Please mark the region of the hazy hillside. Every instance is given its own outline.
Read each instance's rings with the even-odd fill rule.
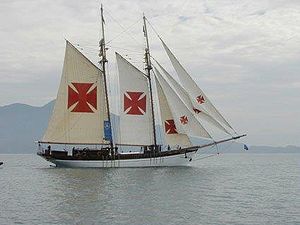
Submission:
[[[34,142],[35,141],[40,139],[44,132],[48,123],[48,120],[54,104],[54,101],[53,101],[42,107],[35,107],[23,104],[13,104],[0,107],[0,153],[35,153],[37,148]],[[261,146],[248,146],[251,148],[246,153],[277,153],[281,152],[292,153],[300,153],[300,147],[294,146],[279,147]],[[243,144],[230,142],[218,147],[218,151],[225,153],[232,153],[245,152],[243,149]],[[118,123],[118,117],[112,114],[112,120],[116,123]],[[193,138],[192,142],[199,145],[199,141],[195,138]],[[158,133],[158,138],[161,138],[159,126],[157,127]],[[214,150],[212,149],[207,149],[203,151]]]
[[[53,107],[54,101],[53,101],[41,107],[35,107],[23,104],[14,104],[0,107],[0,153],[31,153],[36,152],[36,146],[34,142],[35,141],[40,139],[48,123],[48,119]]]

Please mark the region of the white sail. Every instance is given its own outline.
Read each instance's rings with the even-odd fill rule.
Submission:
[[[192,102],[188,94],[183,88],[167,71],[156,61],[157,64],[160,68],[163,73],[163,77],[171,84],[173,88],[181,99],[190,110],[193,113],[200,123],[204,121],[206,121],[210,124],[224,132],[228,134],[230,134],[222,125],[206,112],[204,108],[200,105],[200,106]]]
[[[103,139],[104,131],[103,132],[104,120],[107,120],[104,81],[102,72],[71,44],[67,40],[63,70],[60,84],[54,108],[46,131],[41,142],[60,143],[88,144],[95,143],[106,143]]]
[[[161,86],[157,80],[157,77],[156,79],[156,85],[158,97],[160,113],[162,124],[162,128],[164,136],[165,142],[165,143],[171,147],[173,147],[177,145],[179,145],[182,147],[188,147],[192,145],[187,135],[179,133],[175,124],[174,119],[175,119],[172,113],[165,95]]]
[[[119,74],[120,90],[120,125],[119,144],[134,145],[153,145],[154,143],[152,119],[151,107],[150,102],[150,93],[148,85],[148,80],[147,76],[131,64],[116,52],[116,56]]]
[[[159,71],[155,69],[155,74],[157,78],[158,82],[161,86],[164,92],[169,106],[174,117],[174,122],[176,126],[178,134],[179,133],[186,134],[190,136],[203,137],[207,138],[211,138],[210,134],[204,128],[194,116],[192,112],[188,109],[184,103],[168,83],[162,76]]]
[[[183,67],[163,41],[161,40],[165,50],[175,70],[179,77],[180,81],[182,84],[184,89],[187,90],[192,102],[202,106],[207,112],[217,120],[232,129],[232,132],[235,132],[231,125],[229,124],[221,114],[214,106],[207,97],[204,93],[198,86],[195,82]]]

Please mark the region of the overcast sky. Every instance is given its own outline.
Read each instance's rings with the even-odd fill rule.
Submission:
[[[216,106],[238,131],[248,133],[246,142],[252,145],[300,145],[300,1],[296,0],[217,0],[213,1],[197,0],[166,0],[162,1],[154,0],[143,1],[139,0],[104,0],[107,39],[109,46],[109,68],[112,85],[115,81],[114,51],[118,51],[138,66],[142,66],[143,55],[142,13],[144,12],[152,25]],[[93,60],[97,60],[97,44],[99,40],[99,0],[73,1],[65,0],[1,0],[0,5],[0,56],[0,106],[18,102],[40,106],[55,98],[61,74],[64,54],[65,38],[69,39],[73,44],[78,44],[84,53]],[[171,71],[171,67],[158,39],[149,27],[152,55]]]

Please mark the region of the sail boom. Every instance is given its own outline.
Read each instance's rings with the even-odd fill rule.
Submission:
[[[244,135],[240,135],[225,139],[219,140],[220,141],[215,141],[207,144],[195,146],[189,147],[184,149],[188,150],[190,149],[194,149],[198,148],[198,149],[207,147],[219,144],[233,140],[235,140],[246,136],[248,134],[242,134]]]
[[[144,144],[129,144],[123,143],[125,144],[119,143],[115,143],[116,146],[130,146],[137,147],[148,146],[152,146],[154,145]]]
[[[78,142],[77,144],[77,142],[71,143],[65,142],[67,143],[63,142],[59,142],[45,141],[39,141],[36,143],[45,144],[54,144],[69,145],[110,145],[110,143],[89,143],[91,142],[87,143],[82,143]]]

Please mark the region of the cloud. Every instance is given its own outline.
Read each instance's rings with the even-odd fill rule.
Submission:
[[[155,0],[146,1],[132,0],[119,1],[113,0],[104,0],[107,41],[113,40],[108,44],[109,69],[111,83],[115,84],[117,80],[115,76],[114,51],[118,51],[142,70],[144,48],[141,18],[143,11],[151,23],[192,76],[226,117],[240,130],[250,133],[248,140],[252,144],[300,144],[299,139],[291,138],[300,133],[299,104],[300,69],[298,65],[300,60],[299,48],[300,32],[300,3],[296,0],[262,0],[220,1],[190,0],[186,1],[172,0],[161,1]],[[0,49],[0,105],[18,102],[42,105],[56,96],[64,55],[64,38],[68,38],[75,44],[79,44],[85,54],[96,64],[100,31],[99,17],[100,1],[94,1],[40,0],[1,0],[0,5],[1,36]],[[149,31],[152,55],[174,74],[173,70],[155,34],[149,26]]]

